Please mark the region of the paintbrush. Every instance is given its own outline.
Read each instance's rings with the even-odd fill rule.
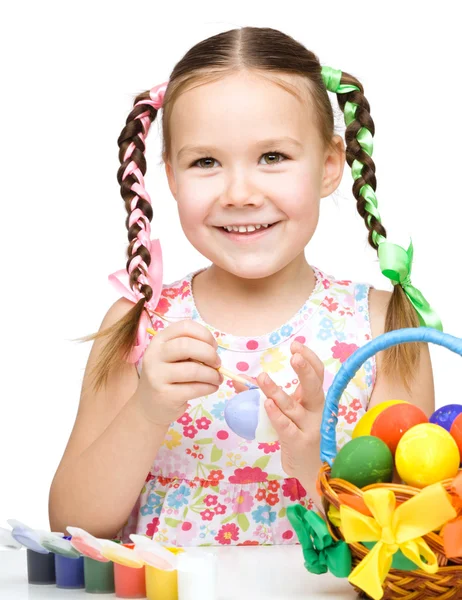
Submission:
[[[236,374],[221,366],[216,369],[225,376],[237,382],[241,383],[250,389],[257,389],[258,386],[248,381],[244,378],[237,374]],[[154,336],[159,333],[151,328],[147,328],[147,332]],[[201,364],[205,364],[200,361],[196,361]]]

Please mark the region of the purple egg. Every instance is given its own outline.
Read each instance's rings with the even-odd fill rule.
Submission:
[[[439,408],[430,416],[429,422],[441,426],[449,432],[453,423],[455,419],[462,411],[462,405],[458,404],[450,404]]]
[[[259,388],[254,388],[237,394],[225,403],[224,417],[227,424],[232,431],[246,440],[251,440],[255,439],[255,434],[258,422],[260,399],[260,392]]]

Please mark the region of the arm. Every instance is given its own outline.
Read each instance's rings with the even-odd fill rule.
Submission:
[[[144,417],[137,400],[138,377],[135,366],[124,362],[110,374],[106,385],[96,393],[89,387],[89,375],[105,343],[104,338],[94,340],[85,372],[77,417],[68,443],[51,485],[49,497],[49,517],[51,530],[63,532],[68,525],[81,527],[98,537],[112,538],[124,524],[137,500],[153,461],[163,441],[167,428],[154,425]],[[125,299],[120,299],[110,308],[101,325],[101,329],[108,327],[122,317],[134,305]]]
[[[405,387],[403,383],[390,377],[385,377],[381,368],[383,353],[378,353],[376,357],[377,365],[377,377],[368,408],[371,408],[384,401],[394,399],[406,400],[421,408],[429,417],[435,409],[434,384],[429,350],[427,344],[421,344],[421,352],[419,362],[416,368],[414,376],[410,381],[410,393]],[[386,310],[391,296],[391,292],[370,289],[370,320],[373,339],[384,332]]]

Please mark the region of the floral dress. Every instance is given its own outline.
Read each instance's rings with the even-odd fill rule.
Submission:
[[[224,418],[225,403],[236,394],[231,380],[225,379],[216,393],[191,401],[188,410],[170,426],[127,522],[117,537],[128,542],[130,533],[144,534],[159,542],[174,546],[292,544],[298,541],[286,515],[287,507],[297,502],[310,509],[314,502],[296,479],[287,477],[282,468],[279,442],[261,443],[242,439],[230,430]],[[342,363],[359,347],[371,339],[369,316],[369,285],[345,280],[336,280],[312,265],[316,278],[315,287],[310,296],[296,314],[279,328],[265,335],[254,337],[240,337],[216,330],[203,321],[196,308],[192,291],[192,279],[202,268],[169,285],[164,285],[156,312],[173,320],[192,318],[207,327],[217,339],[222,366],[234,372],[253,377],[264,371],[290,395],[300,382],[290,364],[290,344],[295,339],[311,348],[323,362],[325,368],[324,389],[326,393]],[[376,377],[376,364],[374,356],[364,364],[347,387],[340,401],[336,443],[341,447],[349,440],[356,423],[366,411]],[[169,326],[152,313],[154,330]],[[139,373],[142,367],[142,357],[137,364]]]

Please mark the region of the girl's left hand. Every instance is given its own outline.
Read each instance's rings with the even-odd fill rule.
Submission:
[[[292,353],[291,364],[299,378],[299,384],[293,394],[289,395],[269,377],[268,373],[262,372],[257,378],[257,383],[266,396],[265,407],[270,420],[278,435],[281,448],[281,460],[283,468],[289,477],[295,477],[302,483],[315,477],[321,464],[320,457],[320,432],[325,398],[323,390],[324,366],[322,362],[314,352],[295,340],[291,345],[290,349]],[[242,391],[241,386],[235,384],[236,391]]]

